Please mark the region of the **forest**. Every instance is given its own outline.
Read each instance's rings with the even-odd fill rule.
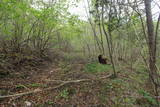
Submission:
[[[0,0],[0,107],[160,107],[160,27],[160,0]]]

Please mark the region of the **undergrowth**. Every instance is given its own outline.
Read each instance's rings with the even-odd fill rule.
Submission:
[[[90,63],[85,65],[85,67],[84,71],[87,72],[95,73],[100,72],[107,72],[111,70],[112,69],[111,65],[105,65],[94,62],[95,63]]]

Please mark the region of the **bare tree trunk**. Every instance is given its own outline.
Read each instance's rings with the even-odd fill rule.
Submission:
[[[95,52],[97,52],[96,45],[97,44],[97,47],[98,47],[99,51],[102,52],[102,50],[100,46],[100,41],[99,38],[97,37],[97,34],[96,34],[96,26],[92,23],[91,16],[87,14],[88,20],[91,26],[91,28],[93,32],[94,39],[96,43],[95,43]],[[87,2],[89,6],[89,0],[87,0]],[[85,6],[85,9],[87,13],[87,10]],[[91,9],[89,8],[89,12]],[[96,54],[96,53],[95,54]]]
[[[98,25],[100,34],[101,42],[100,40],[102,51],[103,56],[105,53],[103,39],[102,29],[101,26],[102,28],[101,23],[101,14],[100,16],[97,6],[96,9],[96,14],[98,15],[96,15],[98,18]]]
[[[100,24],[99,25],[99,29],[101,38],[101,44],[103,56],[105,54],[103,41],[103,36],[101,26],[101,24]],[[100,23],[100,20],[99,18],[99,22]]]
[[[112,49],[111,39],[110,41],[109,36],[110,36],[112,35],[108,35],[105,29],[104,22],[104,14],[103,16],[104,9],[103,11],[104,7],[103,5],[102,7],[102,25],[104,33],[105,34],[108,46],[109,54],[111,61],[114,74],[114,78],[115,77],[117,76],[114,63],[113,58],[112,52],[114,51],[112,51],[113,47]]]
[[[56,33],[58,42],[59,49],[61,49],[61,40],[60,33],[57,31],[56,30],[57,35]]]
[[[157,68],[156,70],[156,43],[155,45],[156,41],[156,40],[154,32],[154,28],[152,16],[151,7],[151,0],[145,0],[144,3],[145,1],[146,16],[147,20],[148,36],[148,40],[149,44],[148,42],[149,50],[149,65],[150,71],[149,75],[151,80],[154,84],[155,88],[154,92],[157,97],[158,95],[158,89],[157,91],[158,87],[157,84],[155,80],[157,79],[157,75],[158,75],[156,72]]]

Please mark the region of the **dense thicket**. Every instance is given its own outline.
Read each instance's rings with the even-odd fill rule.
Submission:
[[[52,2],[48,2],[36,1],[30,2],[27,0],[19,0],[21,1],[13,0],[1,0],[0,3],[0,60],[0,68],[7,69],[13,69],[18,67],[25,62],[32,61],[34,61],[34,63],[38,63],[43,58],[47,57],[47,53],[51,48],[56,47],[62,48],[67,50],[67,49],[71,48],[69,41],[71,42],[71,38],[74,36],[79,36],[81,32],[81,31],[78,25],[77,27],[77,23],[80,24],[80,22],[75,15],[71,15],[68,11],[68,6],[66,5],[67,1],[59,0],[61,1]]]

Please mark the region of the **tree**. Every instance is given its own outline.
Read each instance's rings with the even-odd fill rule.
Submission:
[[[156,80],[158,80],[158,76],[156,66],[156,44],[157,46],[156,41],[156,34],[154,32],[154,28],[152,16],[151,7],[151,0],[145,0],[144,3],[145,3],[146,17],[147,20],[146,20],[148,32],[148,40],[149,56],[149,70],[150,68],[149,75],[151,80],[154,84],[155,88],[155,94],[156,96],[160,95],[158,93],[158,86],[159,88],[158,84],[159,85]]]

